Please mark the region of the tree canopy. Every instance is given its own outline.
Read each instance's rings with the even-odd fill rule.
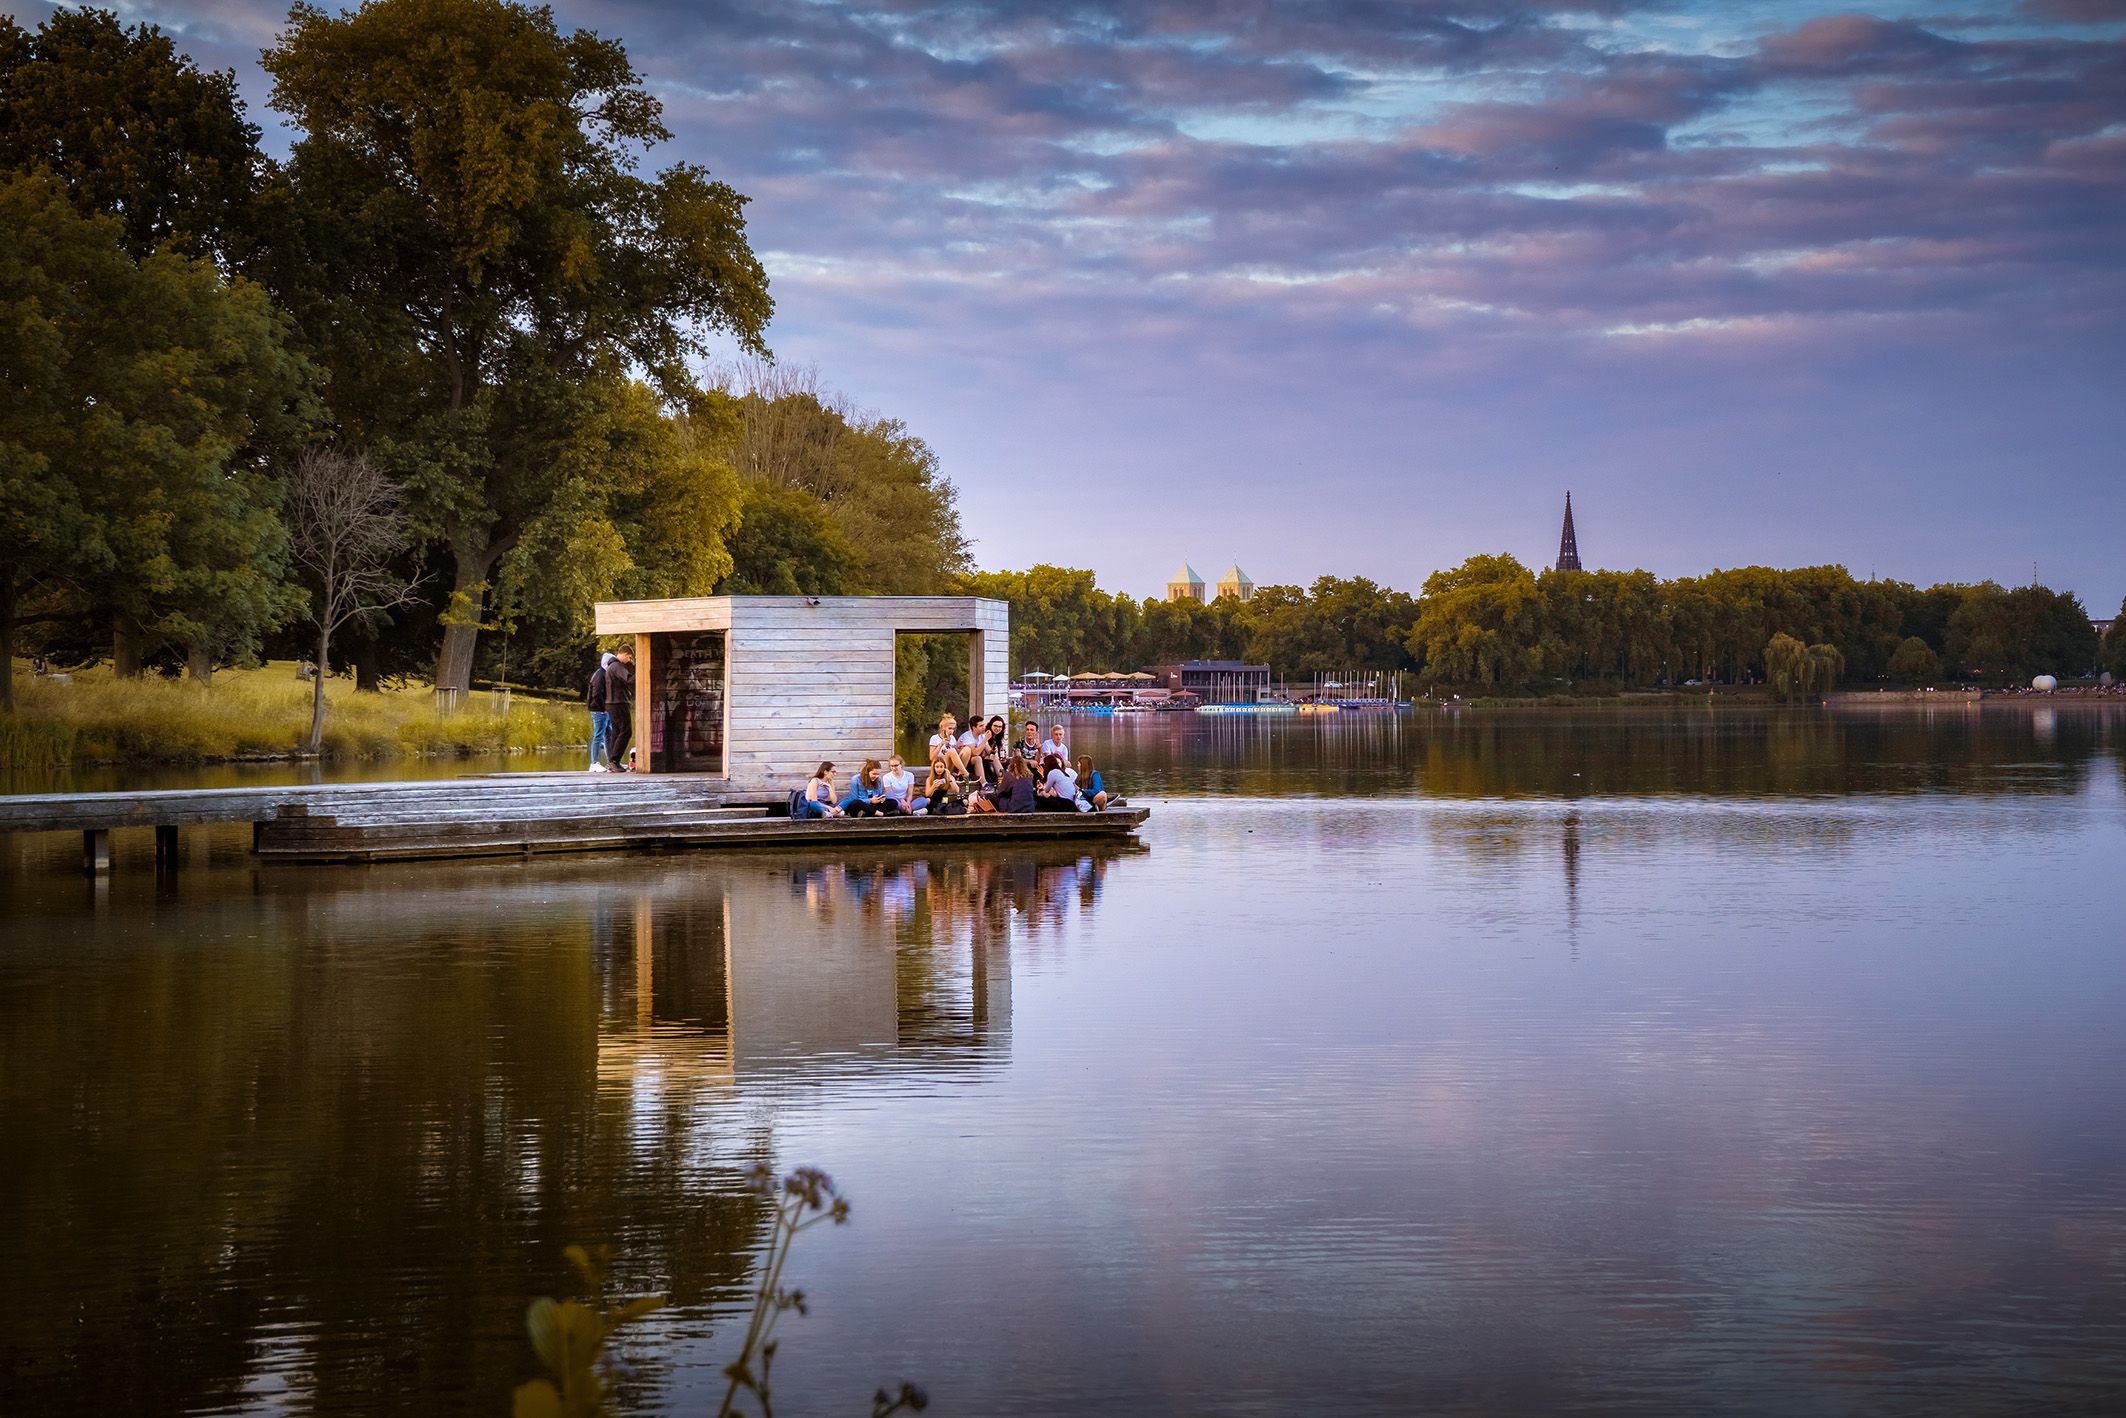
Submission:
[[[124,249],[119,221],[78,213],[56,179],[32,174],[0,182],[0,370],[13,394],[0,404],[0,642],[0,688],[7,688],[14,625],[21,619],[116,624],[121,664],[158,643],[188,648],[206,638],[249,640],[287,615],[294,601],[283,575],[285,544],[267,471],[244,453],[263,436],[301,423],[308,413],[309,369],[284,346],[284,322],[257,285],[225,279],[210,262],[167,249],[138,262]]]
[[[232,74],[203,72],[153,26],[126,27],[107,11],[61,9],[53,11],[33,32],[0,15],[0,169],[47,171],[59,180],[78,209],[116,217],[124,250],[141,259],[168,244],[189,255],[217,257],[225,267],[237,267],[252,254],[265,164],[257,148],[258,130],[245,119]]]
[[[550,11],[496,0],[374,0],[340,16],[300,4],[263,62],[273,80],[272,103],[303,130],[288,163],[298,237],[277,267],[281,289],[332,367],[331,404],[342,435],[370,448],[405,484],[413,523],[448,556],[452,578],[434,679],[444,687],[468,684],[491,571],[558,511],[602,499],[586,486],[622,474],[593,457],[603,417],[579,385],[642,378],[665,400],[682,403],[695,392],[685,364],[717,333],[758,351],[772,309],[765,274],[746,242],[742,196],[694,165],[676,164],[647,179],[634,172],[643,151],[670,136],[620,44],[587,31],[560,32]]]

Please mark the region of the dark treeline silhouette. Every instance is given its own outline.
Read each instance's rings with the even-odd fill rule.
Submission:
[[[1646,571],[1532,571],[1509,555],[1485,555],[1432,575],[1415,597],[1360,578],[1324,577],[1309,587],[1263,586],[1249,601],[1141,601],[1100,590],[1089,571],[1047,567],[966,577],[970,589],[1012,602],[1014,671],[1127,668],[1185,658],[1245,658],[1293,680],[1351,668],[1412,672],[1420,685],[1535,690],[1564,684],[1642,687],[1688,683],[1773,683],[1796,693],[1844,683],[2024,682],[2037,673],[2080,676],[2104,667],[2126,675],[2126,635],[2101,644],[2078,597],[2046,588],[1860,581],[1836,565],[1785,570],[1748,567],[1665,581]]]

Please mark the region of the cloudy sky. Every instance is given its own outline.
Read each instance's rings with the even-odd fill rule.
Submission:
[[[1406,587],[1478,550],[1550,561],[1568,487],[1587,564],[1684,574],[1719,565],[1828,563],[1913,580],[2041,577],[2110,612],[2126,580],[2126,0],[1885,0],[1864,14],[1804,1],[1522,0],[947,0],[617,0],[557,5],[560,20],[622,39],[665,105],[676,139],[659,157],[699,160],[752,197],[751,230],[774,283],[776,352],[928,438],[956,483],[984,566],[1091,565],[1114,588],[1154,592],[1184,555],[1209,577],[1236,558],[1262,584],[1354,572]],[[267,0],[179,0],[120,8],[170,28],[204,64],[237,69],[258,121],[272,129],[256,57],[286,12]]]

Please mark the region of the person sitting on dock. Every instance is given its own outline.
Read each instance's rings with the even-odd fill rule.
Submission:
[[[983,725],[982,752],[988,771],[988,781],[993,785],[1001,784],[1005,766],[1012,754],[1008,738],[1008,722],[1003,715],[994,715]]]
[[[1045,770],[1043,784],[1035,806],[1037,811],[1057,812],[1090,811],[1090,804],[1083,801],[1079,792],[1076,774],[1062,757],[1051,754],[1044,759]]]
[[[842,798],[839,807],[844,814],[851,817],[899,815],[899,805],[891,798],[884,795],[879,788],[879,761],[869,758],[857,774],[853,775],[848,793]]]
[[[1049,739],[1042,747],[1042,755],[1062,758],[1066,769],[1072,761],[1070,751],[1065,738],[1064,726],[1061,721],[1051,722]]]
[[[1007,760],[999,787],[991,798],[997,811],[1012,814],[1037,811],[1037,795],[1033,770],[1022,757],[1014,754]]]
[[[939,751],[932,754],[928,773],[922,791],[927,806],[918,809],[932,816],[961,814],[965,812],[966,787],[952,767],[952,756],[949,752]]]
[[[914,797],[914,777],[906,770],[903,759],[897,754],[889,757],[885,770],[879,777],[878,785],[881,796],[894,804],[900,814],[912,814],[918,810]]]
[[[964,776],[971,772],[960,748],[956,717],[948,713],[942,716],[938,725],[938,732],[930,738],[928,748],[934,769],[941,756],[947,766],[955,775]]]
[[[843,810],[837,804],[833,786],[833,762],[822,761],[793,806],[792,816],[801,820],[843,816]]]
[[[970,719],[968,728],[959,734],[954,744],[963,772],[978,785],[987,786],[994,781],[986,759],[987,736],[985,728],[979,717]]]
[[[1100,774],[1089,757],[1081,757],[1077,760],[1076,783],[1079,793],[1090,805],[1092,811],[1104,811],[1110,801]]]
[[[1037,721],[1029,719],[1023,724],[1022,739],[1015,749],[1016,754],[1026,765],[1030,773],[1038,777],[1043,770],[1042,761],[1046,752]]]

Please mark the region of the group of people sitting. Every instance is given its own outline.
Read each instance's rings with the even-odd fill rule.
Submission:
[[[1017,743],[1010,740],[1007,721],[999,714],[960,731],[955,716],[944,715],[928,744],[928,769],[920,784],[900,756],[867,760],[842,794],[835,788],[835,764],[823,761],[801,792],[792,795],[791,813],[798,818],[1046,812],[1092,812],[1125,805],[1121,798],[1111,796],[1090,757],[1072,759],[1062,723],[1051,724],[1045,738],[1038,723],[1028,720]]]

